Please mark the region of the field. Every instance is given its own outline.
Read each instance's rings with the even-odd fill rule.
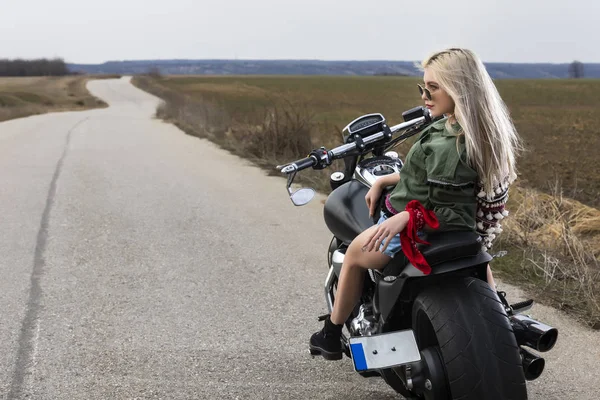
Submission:
[[[108,106],[104,102],[92,96],[86,89],[85,84],[91,78],[86,76],[69,76],[67,77],[0,77],[0,121],[49,112],[62,111],[75,111]]]
[[[527,288],[534,298],[575,314],[591,326],[600,329],[600,209],[600,169],[596,154],[600,149],[600,99],[600,80],[498,80],[496,84],[512,115],[526,148],[519,160],[519,184],[512,189],[508,208],[512,213],[505,223],[505,232],[495,250],[509,250],[509,256],[495,260],[494,267],[502,278]],[[421,104],[416,84],[419,79],[402,77],[340,77],[188,76],[184,77],[136,77],[133,83],[165,99],[165,103],[158,111],[158,115],[173,122],[190,134],[209,138],[235,153],[250,158],[274,173],[274,165],[303,157],[311,149],[322,145],[330,147],[341,144],[341,129],[354,118],[367,113],[380,112],[393,124],[401,122],[401,112]],[[333,169],[303,174],[306,183],[326,193],[328,189],[328,175]],[[404,155],[411,143],[406,143],[397,149]]]
[[[520,179],[531,186],[546,192],[558,182],[568,196],[594,206],[600,206],[600,168],[596,153],[600,148],[600,80],[501,80],[496,82],[500,93],[509,107],[516,126],[524,141],[527,151],[519,161]],[[419,79],[398,77],[167,77],[159,82],[165,88],[213,103],[228,113],[231,119],[240,123],[247,122],[258,124],[263,120],[265,107],[284,99],[291,102],[297,110],[302,109],[318,127],[313,142],[333,145],[339,142],[339,131],[351,120],[366,113],[381,112],[391,124],[401,122],[401,112],[421,104],[416,85]]]

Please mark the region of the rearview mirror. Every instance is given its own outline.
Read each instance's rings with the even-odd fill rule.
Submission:
[[[293,193],[290,194],[290,198],[295,206],[302,206],[310,202],[313,198],[315,194],[315,190],[308,188],[302,188]]]

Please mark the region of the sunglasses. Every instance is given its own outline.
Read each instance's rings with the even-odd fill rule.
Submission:
[[[424,92],[427,100],[432,100],[432,96],[430,91],[426,88],[422,86],[419,84],[417,84],[421,96],[422,96]]]

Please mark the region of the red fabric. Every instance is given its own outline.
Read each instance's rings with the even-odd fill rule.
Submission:
[[[412,265],[427,275],[431,273],[431,268],[422,254],[417,247],[417,243],[430,244],[418,237],[417,232],[421,230],[427,225],[434,229],[439,228],[439,222],[433,211],[425,209],[420,202],[416,200],[412,200],[407,204],[406,209],[410,214],[410,218],[406,227],[400,234],[401,248]]]

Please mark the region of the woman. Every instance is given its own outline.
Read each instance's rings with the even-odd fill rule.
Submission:
[[[509,185],[516,177],[515,159],[519,144],[519,139],[506,107],[480,59],[471,50],[452,48],[434,54],[423,62],[424,86],[419,85],[421,96],[433,117],[446,117],[426,128],[409,152],[400,174],[379,178],[367,194],[366,201],[372,216],[384,187],[396,185],[385,201],[385,208],[377,224],[358,235],[346,251],[333,309],[322,330],[312,335],[309,349],[331,360],[342,358],[340,338],[343,325],[360,297],[365,269],[382,269],[401,248],[401,242],[405,247],[405,253],[415,266],[427,273],[429,267],[414,245],[418,239],[414,233],[430,230],[477,230],[484,238],[484,244],[489,248],[496,233],[501,231],[497,222],[507,214],[504,210]],[[495,288],[494,282],[488,265],[488,283]]]

